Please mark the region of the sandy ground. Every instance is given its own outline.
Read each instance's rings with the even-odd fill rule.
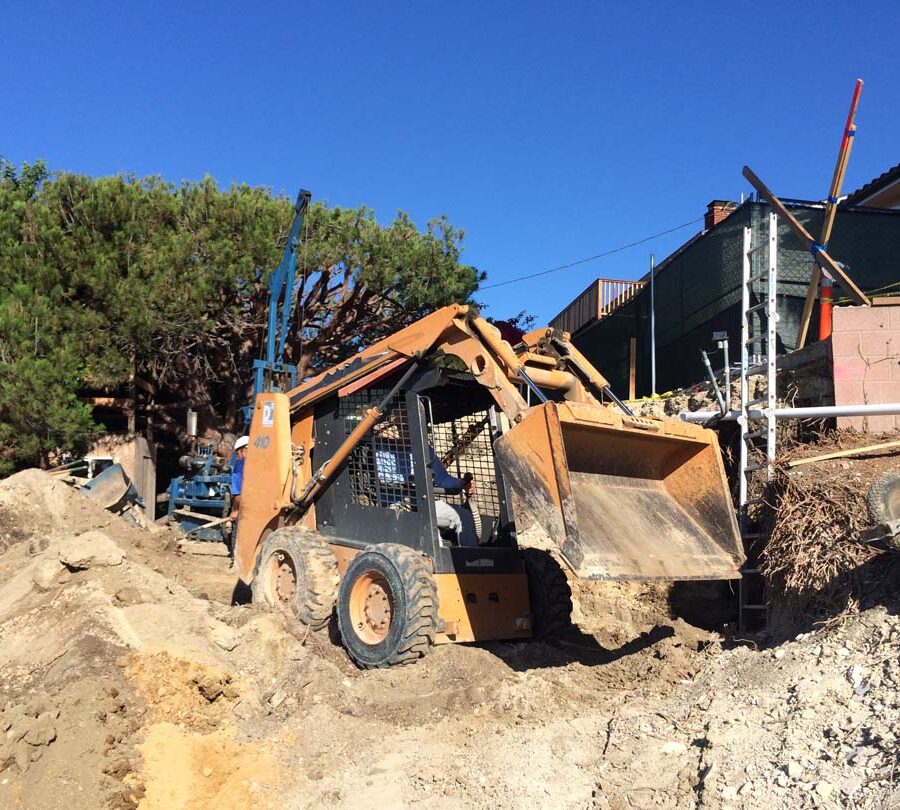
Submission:
[[[329,631],[310,634],[248,604],[232,604],[235,584],[226,559],[175,553],[173,533],[138,530],[38,471],[24,471],[0,484],[0,808],[297,808],[359,806],[446,808],[844,807],[881,808],[900,806],[897,768],[900,725],[900,599],[874,593],[860,614],[769,648],[762,637],[736,641],[726,627],[715,633],[694,624],[714,625],[702,588],[675,595],[663,586],[574,584],[577,626],[557,646],[523,643],[442,646],[413,667],[363,673],[352,665]],[[896,555],[886,554],[872,562],[889,573],[897,569]]]

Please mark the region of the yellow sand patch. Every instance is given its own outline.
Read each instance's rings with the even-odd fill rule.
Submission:
[[[143,761],[142,775],[145,793],[138,810],[174,810],[179,807],[194,810],[237,810],[267,808],[266,791],[277,782],[278,767],[274,757],[259,744],[238,745],[227,730],[218,731],[205,735],[187,731],[166,721],[149,726],[144,743],[137,746]]]

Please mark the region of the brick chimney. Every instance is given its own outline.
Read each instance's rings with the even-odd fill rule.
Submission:
[[[708,230],[727,218],[738,206],[735,202],[720,200],[713,200],[708,204],[704,219],[704,229]]]

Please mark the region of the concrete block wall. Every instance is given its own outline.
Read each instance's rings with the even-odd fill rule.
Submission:
[[[834,308],[832,343],[835,401],[836,405],[900,402],[900,306],[869,307],[853,306],[843,306]],[[873,434],[900,430],[900,415],[889,416],[842,417],[837,420],[838,427],[850,427]]]

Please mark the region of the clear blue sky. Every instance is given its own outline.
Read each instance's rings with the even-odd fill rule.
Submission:
[[[368,204],[385,221],[404,208],[420,223],[443,212],[466,231],[464,259],[489,273],[487,285],[576,260],[701,217],[708,201],[750,192],[739,171],[746,162],[783,196],[821,198],[826,194],[855,77],[866,80],[845,191],[858,187],[900,160],[900,2],[590,3],[305,3],[77,2],[14,2],[5,4],[0,59],[0,154],[17,163],[42,158],[52,167],[100,176],[121,172],[159,174],[172,181],[212,175],[225,185],[235,182],[265,185],[292,195],[301,184],[334,205]],[[663,258],[702,226],[699,222],[674,235],[614,256],[524,283],[485,290],[479,297],[498,318],[526,309],[545,322],[596,276],[637,278],[646,271],[650,251]]]

